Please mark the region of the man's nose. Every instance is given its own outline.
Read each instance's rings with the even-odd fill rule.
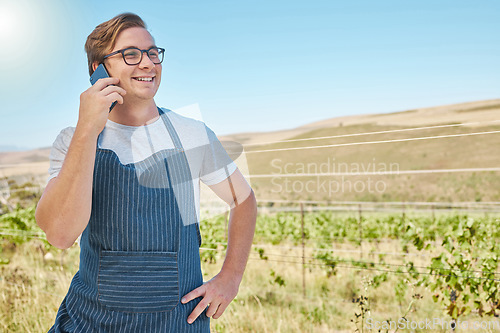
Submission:
[[[140,64],[139,62],[140,67],[142,67],[151,68],[155,66],[155,65],[151,59],[150,60],[149,55],[147,51],[143,51],[142,50],[143,54]]]

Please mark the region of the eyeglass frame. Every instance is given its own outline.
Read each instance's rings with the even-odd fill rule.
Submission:
[[[152,47],[146,50],[147,49],[140,49],[136,47],[130,47],[123,49],[115,51],[105,56],[104,55],[103,61],[108,58],[119,53],[121,53],[123,59],[126,64],[132,66],[137,65],[141,63],[143,59],[143,53],[146,52],[150,60],[155,64],[160,64],[163,62],[164,58],[165,49],[160,47],[152,46]],[[129,50],[132,49],[139,50],[141,53],[141,57],[138,63],[132,64],[126,63],[124,51]],[[149,55],[149,51],[153,49],[157,49],[159,52],[159,54],[163,54],[163,57],[162,57],[160,62],[158,63],[153,62]]]

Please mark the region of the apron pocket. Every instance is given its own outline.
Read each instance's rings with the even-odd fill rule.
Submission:
[[[177,304],[179,300],[179,288],[178,273],[177,252],[145,252],[123,251],[106,251],[101,251],[98,278],[98,300],[107,308],[115,311],[139,313],[163,312],[172,310]]]

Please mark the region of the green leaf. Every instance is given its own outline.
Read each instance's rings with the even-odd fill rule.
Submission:
[[[458,317],[458,307],[454,305],[453,306],[452,314],[451,315],[453,319],[457,319]]]
[[[443,247],[450,253],[452,253],[454,249],[453,240],[452,241],[451,237],[447,236],[443,241]]]
[[[463,306],[461,313],[462,311],[461,315],[465,315],[464,316],[469,314],[471,312],[471,308],[469,306],[465,306],[464,308]]]

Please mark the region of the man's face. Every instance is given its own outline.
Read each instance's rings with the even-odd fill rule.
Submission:
[[[124,97],[124,103],[130,103],[136,101],[153,99],[159,87],[161,80],[162,65],[153,63],[149,58],[146,53],[143,53],[142,62],[136,65],[127,65],[124,61],[122,55],[118,54],[110,57],[105,60],[105,65],[110,76],[119,78],[120,81],[118,85],[128,92]],[[124,30],[118,35],[112,52],[130,47],[136,47],[143,50],[146,50],[155,45],[153,38],[146,29],[138,27],[133,27]],[[146,78],[153,78],[151,82],[136,80],[141,77]]]

